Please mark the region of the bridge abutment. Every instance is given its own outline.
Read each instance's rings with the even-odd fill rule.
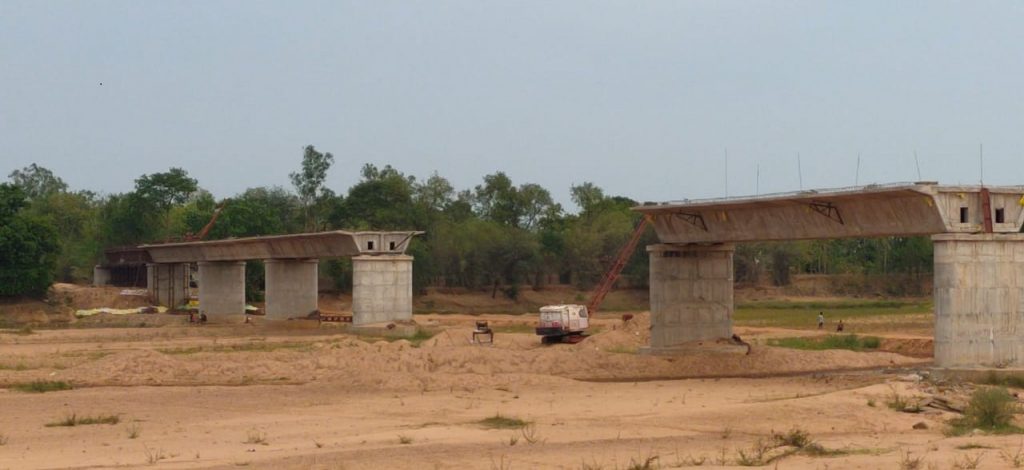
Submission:
[[[293,317],[305,317],[318,310],[318,259],[269,259],[264,261],[265,265],[265,308],[267,320],[286,320]]]
[[[406,255],[383,255],[371,256],[363,255],[353,257],[353,324],[357,326],[361,325],[406,320],[412,320],[412,275],[413,257]]]
[[[935,320],[934,349],[935,364],[939,367],[1024,367],[1024,234],[940,234],[932,237],[934,248],[934,298]]]
[[[159,305],[174,309],[184,304],[188,299],[189,276],[189,263],[147,263],[147,287],[152,298]]]
[[[647,246],[650,259],[651,352],[676,347],[692,341],[728,338],[732,335],[733,299],[733,255],[736,248],[731,244],[695,245],[681,245],[659,244]]]
[[[208,262],[198,262],[199,286],[199,312],[206,315],[209,322],[214,323],[240,323],[244,322],[245,306],[245,269],[246,263],[242,261],[230,261]]]

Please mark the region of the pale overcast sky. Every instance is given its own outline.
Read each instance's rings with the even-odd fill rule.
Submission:
[[[547,187],[560,202],[567,203],[569,185],[590,180],[612,194],[653,201],[726,195],[725,153],[728,148],[728,194],[754,194],[759,164],[761,193],[799,189],[797,153],[801,155],[803,188],[849,186],[855,183],[857,155],[862,154],[859,183],[917,181],[916,149],[923,179],[976,184],[979,178],[979,144],[984,143],[985,183],[1024,185],[1024,2],[1007,2],[526,1],[236,1],[0,1],[0,176],[35,162],[53,170],[73,187],[110,193],[130,190],[136,177],[176,166],[185,168],[216,196],[225,197],[257,185],[289,185],[287,174],[299,167],[302,146],[311,144],[336,156],[328,184],[340,193],[356,182],[363,163],[388,164],[423,179],[436,170],[460,189],[477,185],[485,174],[504,170],[516,183],[535,182]]]

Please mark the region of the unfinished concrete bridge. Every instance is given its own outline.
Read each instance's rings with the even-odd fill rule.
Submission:
[[[728,337],[732,334],[733,298],[733,257],[735,244],[744,242],[865,237],[930,235],[934,246],[935,363],[941,367],[1000,366],[1024,366],[1024,233],[1024,187],[947,186],[926,182],[827,190],[815,190],[765,196],[670,202],[633,208],[651,219],[661,244],[647,246],[650,258],[651,352],[665,352],[694,341]]]
[[[351,257],[353,261],[353,323],[358,325],[412,319],[412,256],[405,254],[412,237],[424,232],[410,231],[367,232],[329,231],[313,233],[143,245],[118,251],[114,257],[128,255],[146,262],[147,288],[159,304],[174,308],[188,301],[192,264],[198,265],[198,290],[199,310],[213,323],[243,322],[245,312],[245,260],[262,260],[265,264],[265,311],[267,320],[282,320],[306,316],[318,310],[318,259]],[[100,279],[109,279],[109,267],[98,266],[94,277],[100,285]]]

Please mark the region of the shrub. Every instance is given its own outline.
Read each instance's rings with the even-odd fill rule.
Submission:
[[[486,418],[478,422],[486,428],[499,429],[515,429],[522,428],[528,424],[528,422],[517,418],[503,416],[497,413],[495,416]]]
[[[73,386],[67,382],[61,381],[46,381],[39,380],[31,382],[11,385],[11,388],[18,391],[29,393],[43,393],[47,392],[69,390],[73,389]]]
[[[971,420],[975,428],[984,429],[996,429],[1010,426],[1014,415],[1017,410],[1016,400],[1008,392],[1005,388],[999,387],[981,388],[973,394],[965,412],[965,417]]]

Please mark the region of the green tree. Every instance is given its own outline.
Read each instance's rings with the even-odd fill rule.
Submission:
[[[333,196],[332,192],[324,186],[327,172],[335,160],[331,153],[322,153],[317,151],[312,144],[304,148],[303,158],[300,171],[291,173],[290,178],[292,183],[295,187],[305,213],[305,230],[315,230],[320,226],[319,215],[317,211],[319,205]]]
[[[13,184],[21,188],[28,200],[33,201],[55,193],[64,192],[68,189],[67,184],[50,170],[34,163],[20,170],[15,170],[8,175]]]
[[[350,189],[344,201],[342,210],[333,219],[334,226],[381,230],[399,230],[421,228],[426,219],[417,217],[423,213],[417,213],[413,200],[413,196],[416,182],[414,177],[407,176],[388,165],[381,169],[371,164],[365,164],[362,170],[362,179]]]
[[[185,203],[198,189],[197,181],[189,176],[187,172],[180,168],[171,168],[166,172],[143,175],[135,181],[135,192],[139,198],[145,199],[158,208],[164,211],[168,210],[174,205]]]
[[[45,294],[53,279],[59,247],[57,232],[45,219],[24,212],[26,195],[18,186],[5,183],[0,185],[0,296],[15,296],[24,295],[40,297]]]

